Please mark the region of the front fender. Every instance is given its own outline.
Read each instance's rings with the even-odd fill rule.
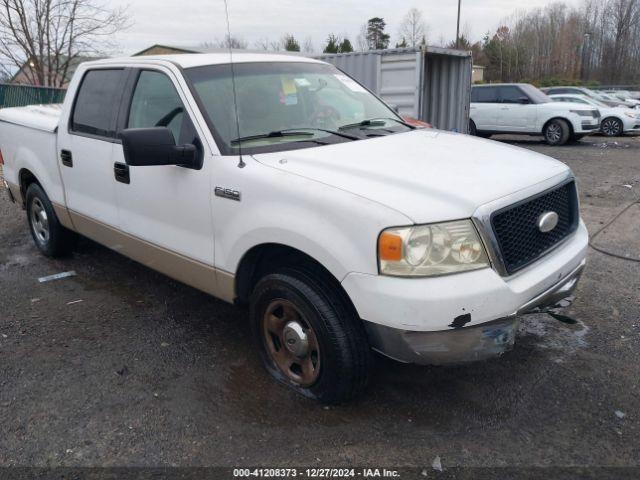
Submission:
[[[350,272],[377,274],[377,239],[381,230],[396,225],[413,224],[409,218],[394,210],[372,201],[328,185],[252,162],[244,170],[240,183],[235,183],[242,195],[239,203],[215,196],[213,200],[213,209],[215,232],[215,260],[217,268],[235,275],[242,257],[253,247],[267,243],[281,244],[301,251],[318,261],[340,281]]]

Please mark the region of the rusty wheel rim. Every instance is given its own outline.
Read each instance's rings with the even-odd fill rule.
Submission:
[[[316,334],[310,324],[304,317],[300,311],[292,302],[282,299],[272,300],[265,311],[263,319],[263,338],[268,355],[275,366],[290,380],[300,386],[307,387],[316,382],[320,371],[320,350]]]

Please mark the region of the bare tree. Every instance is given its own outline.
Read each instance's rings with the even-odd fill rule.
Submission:
[[[302,47],[302,51],[306,53],[313,53],[315,50],[311,37],[306,37],[303,43]]]
[[[262,37],[254,42],[254,48],[258,50],[268,51],[269,50],[270,42],[268,38],[266,37]]]
[[[640,0],[583,0],[576,6],[561,2],[552,3],[545,7],[521,11],[502,21],[502,26],[494,34],[486,36],[483,45],[482,57],[488,68],[485,72],[486,79],[508,81],[530,80],[548,84],[587,81],[634,84],[640,82]]]
[[[214,45],[218,48],[225,49],[247,49],[248,43],[244,39],[234,36],[226,35],[224,39],[216,41]]]
[[[0,52],[3,68],[20,71],[30,83],[37,85],[60,87],[66,83],[70,68],[79,57],[103,55],[106,49],[113,48],[113,35],[128,26],[125,9],[110,9],[94,0],[0,0]]]
[[[367,35],[368,33],[368,24],[364,23],[361,27],[356,41],[357,41],[358,51],[364,51],[368,50],[369,46]]]
[[[408,46],[415,47],[419,45],[424,37],[426,37],[426,25],[421,12],[416,8],[411,8],[403,19],[399,29],[399,37],[405,40]]]

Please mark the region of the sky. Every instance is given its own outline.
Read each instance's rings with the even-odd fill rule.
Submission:
[[[428,27],[428,42],[435,45],[455,39],[457,7],[458,0],[356,0],[228,0],[232,36],[239,37],[247,41],[251,49],[260,38],[279,39],[286,33],[291,33],[302,43],[306,38],[310,38],[316,50],[321,50],[329,34],[333,33],[339,36],[347,35],[355,46],[360,26],[373,16],[383,17],[387,24],[387,32],[391,34],[393,46],[399,40],[398,29],[403,17],[410,8],[415,7],[422,11]],[[198,46],[205,42],[213,42],[225,38],[226,26],[223,0],[106,0],[113,8],[128,5],[128,12],[131,25],[127,31],[119,33],[115,39],[118,53],[129,55],[156,43],[179,46]],[[520,10],[546,6],[554,0],[462,0],[461,29],[473,40],[480,40],[484,33],[495,30],[503,19]],[[581,0],[564,0],[570,4],[576,4]]]

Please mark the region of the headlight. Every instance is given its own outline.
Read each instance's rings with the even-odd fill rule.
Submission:
[[[381,274],[396,276],[432,276],[472,270],[488,267],[489,263],[487,254],[480,238],[471,220],[464,220],[436,224],[407,227],[391,228],[383,231],[379,238],[378,245],[379,267]]]

